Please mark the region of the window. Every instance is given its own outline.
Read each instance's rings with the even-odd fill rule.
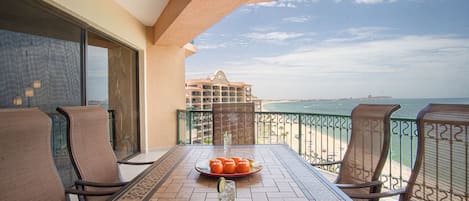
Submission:
[[[0,108],[38,107],[52,118],[52,142],[53,156],[59,173],[65,186],[70,186],[76,178],[68,155],[66,135],[67,127],[65,118],[56,112],[57,106],[74,106],[90,104],[100,104],[111,112],[109,128],[110,139],[118,158],[126,157],[139,151],[138,117],[137,52],[94,32],[89,32],[78,25],[70,22],[50,12],[35,1],[24,1],[4,0],[0,9]]]
[[[86,98],[88,106],[98,104],[107,109],[112,117],[111,139],[114,150],[118,159],[127,157],[139,151],[138,122],[138,101],[137,72],[137,51],[131,49],[96,33],[88,31],[87,34],[86,69]]]

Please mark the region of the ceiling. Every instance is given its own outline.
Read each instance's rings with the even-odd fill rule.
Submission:
[[[118,4],[128,11],[131,14],[135,17],[143,24],[147,26],[153,26],[158,18],[159,17],[166,6],[168,4],[169,0],[115,0]]]

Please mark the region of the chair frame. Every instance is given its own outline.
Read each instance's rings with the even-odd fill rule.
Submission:
[[[423,132],[424,130],[424,116],[431,110],[433,106],[444,105],[448,104],[429,104],[418,113],[417,118],[418,140],[417,150],[416,154],[416,158],[407,186],[403,188],[380,193],[362,194],[350,194],[349,197],[357,199],[371,199],[376,200],[380,198],[394,196],[399,195],[399,201],[406,201],[411,200],[413,189],[419,173],[422,167],[425,153],[425,136]]]
[[[112,195],[116,192],[112,191],[87,191],[83,190],[75,189],[69,187],[63,189],[64,197],[65,200],[70,200],[69,194],[74,194],[80,196],[105,196]],[[37,108],[20,109],[14,108],[16,109],[0,109],[0,112],[6,111],[7,112],[22,112],[30,114],[35,113],[39,114],[42,113],[42,115],[47,116],[47,114]],[[49,153],[49,154],[46,159],[41,161],[45,163],[51,162],[49,163],[54,165],[52,153]],[[49,172],[50,174],[54,174],[58,177],[59,177],[58,173],[56,169],[50,169]],[[52,133],[48,132],[46,137],[44,133],[44,137],[51,138],[51,134]],[[60,178],[57,183],[61,183],[59,184],[54,184],[58,186],[63,186],[62,182],[60,182]],[[51,126],[52,126],[49,122],[48,125],[49,131],[51,131]],[[49,119],[50,121],[50,116]],[[46,185],[48,184],[43,184]],[[73,186],[76,187],[78,186]]]
[[[223,115],[226,113],[222,110],[228,110],[227,114],[233,114],[233,113],[237,115],[242,114],[244,119],[243,130],[245,132],[235,131],[234,133],[230,133],[231,135],[232,144],[255,144],[256,139],[255,132],[254,124],[255,114],[255,107],[254,103],[214,103],[212,106],[212,137],[214,145],[223,145],[223,130],[232,130],[227,127],[234,127],[232,125],[227,126],[222,123],[229,121],[227,116]],[[242,108],[243,111],[235,111],[230,111],[233,107],[238,108]],[[240,137],[249,137],[248,140],[244,139],[240,141]],[[216,112],[217,109],[221,109],[223,112]],[[236,124],[235,128],[239,128],[239,124]],[[217,136],[219,130],[222,134]],[[245,121],[251,119],[252,117],[252,121]],[[216,119],[221,120],[216,122]],[[248,111],[244,111],[245,110],[250,110]]]
[[[71,135],[70,137],[71,129],[71,119],[69,115],[63,108],[64,107],[58,107],[56,110],[61,114],[65,116],[67,123],[67,147],[68,153],[70,157],[72,165],[78,178],[74,183],[78,188],[80,190],[84,190],[86,186],[90,187],[105,188],[122,187],[128,184],[130,182],[122,182],[110,183],[96,182],[83,180],[82,176],[80,172],[74,155],[72,151],[71,142]],[[117,162],[118,164],[135,165],[150,165],[154,163],[154,161],[148,162],[136,162],[124,161],[118,160]],[[116,193],[121,189],[119,188],[120,189],[109,190],[108,192]],[[105,194],[108,195],[113,195],[111,194]],[[88,107],[86,106],[81,106],[84,107]],[[87,195],[90,196],[94,196],[92,195]]]
[[[341,176],[340,172],[334,183],[338,187],[342,189],[370,188],[370,193],[376,193],[381,191],[381,187],[383,182],[379,180],[381,173],[387,159],[387,156],[389,152],[390,140],[391,135],[390,132],[390,117],[392,113],[400,109],[400,105],[396,104],[385,104],[393,108],[385,114],[385,118],[383,122],[383,129],[384,127],[383,138],[384,136],[382,151],[380,155],[380,158],[377,165],[371,180],[371,182],[366,182],[362,183],[352,184],[336,183],[341,180]],[[312,166],[328,166],[333,165],[342,164],[342,160],[338,161],[334,161],[322,163],[311,163]],[[354,112],[355,113],[359,106],[372,106],[376,104],[360,104],[352,110],[352,123],[353,121]],[[350,150],[348,147],[344,157],[348,156]],[[354,137],[354,134],[352,132],[351,141]]]

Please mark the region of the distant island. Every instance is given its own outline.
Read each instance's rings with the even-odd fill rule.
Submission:
[[[269,102],[300,102],[319,101],[329,101],[348,100],[367,100],[386,99],[392,99],[392,96],[376,96],[368,95],[367,97],[363,97],[353,98],[354,97],[346,98],[327,99],[262,99],[262,101]]]

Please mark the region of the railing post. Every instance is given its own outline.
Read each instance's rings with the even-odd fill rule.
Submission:
[[[177,144],[181,144],[180,133],[180,124],[181,118],[180,114],[182,113],[181,110],[177,110],[177,114],[176,119],[177,117],[176,121],[177,119]]]
[[[192,113],[191,111],[187,111],[189,112],[189,144],[192,144]]]
[[[116,150],[116,135],[115,131],[116,127],[115,122],[115,110],[108,110],[108,112],[110,120],[111,126],[110,124],[111,129],[110,136],[111,134],[110,139],[113,150]]]
[[[299,115],[299,137],[298,141],[299,141],[298,145],[299,147],[298,151],[300,156],[302,155],[302,123],[301,114],[297,114]]]

